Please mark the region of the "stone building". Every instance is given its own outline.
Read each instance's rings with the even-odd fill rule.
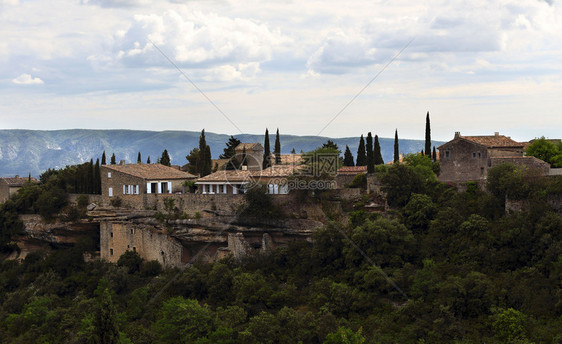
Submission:
[[[134,206],[141,207],[145,204],[144,200],[146,194],[166,194],[179,193],[183,192],[184,188],[182,184],[187,181],[197,179],[194,175],[181,171],[177,169],[159,164],[121,164],[117,165],[101,165],[102,201],[105,204],[109,204],[112,199],[119,197]]]
[[[242,159],[245,158],[245,164],[249,170],[258,170],[262,168],[262,164],[263,160],[264,150],[263,146],[259,143],[240,143],[235,149],[236,158],[238,163],[242,164]]]
[[[27,177],[23,178],[17,175],[14,177],[0,178],[0,202],[4,202],[17,192],[25,183],[29,182],[38,183],[37,179],[30,177],[32,178]]]
[[[439,180],[443,182],[462,182],[484,180],[487,176],[488,169],[503,163],[510,163],[531,168],[536,168],[542,174],[548,174],[550,166],[543,161],[533,157],[528,157],[524,156],[524,143],[517,142],[508,137],[501,135],[497,132],[493,135],[487,136],[461,136],[460,132],[456,132],[454,139],[438,147],[439,151],[440,170]]]

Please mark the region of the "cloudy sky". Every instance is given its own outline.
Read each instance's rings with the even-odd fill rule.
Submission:
[[[492,134],[496,130],[521,141],[540,136],[562,137],[562,0],[462,1],[453,0],[417,2],[397,0],[388,1],[192,0],[36,0],[0,0],[0,128],[58,129],[73,128],[115,128],[161,130],[205,130],[220,133],[263,133],[265,127],[279,128],[282,133],[299,135],[356,136],[370,131],[382,137],[392,137],[397,127],[400,137],[423,139],[426,112],[430,111],[434,139],[449,140],[457,130],[466,135]]]

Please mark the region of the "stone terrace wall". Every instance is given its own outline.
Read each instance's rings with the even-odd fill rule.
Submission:
[[[84,195],[88,197],[88,204],[94,203],[102,205],[102,195],[96,194],[84,194]],[[79,198],[82,194],[69,194],[69,201],[72,205],[77,203],[78,196]]]
[[[182,212],[191,215],[205,211],[211,211],[223,214],[235,214],[245,203],[244,195],[238,194],[237,195],[225,194],[216,195],[210,194],[195,194],[189,193],[187,194],[172,194],[166,195],[148,194],[144,195],[144,209],[154,209],[160,211],[164,211],[164,199],[169,198],[174,199],[174,205]]]

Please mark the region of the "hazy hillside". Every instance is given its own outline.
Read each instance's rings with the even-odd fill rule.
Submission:
[[[48,168],[58,168],[87,161],[101,157],[101,153],[105,150],[108,158],[115,152],[118,161],[136,162],[139,150],[144,162],[149,155],[153,163],[165,148],[170,154],[173,164],[183,165],[187,162],[185,157],[191,149],[198,146],[200,132],[188,131],[163,131],[111,130],[93,130],[77,129],[73,130],[39,131],[35,130],[0,130],[0,176],[25,175],[30,173],[35,177]],[[359,139],[355,137],[333,139],[329,137],[281,135],[282,153],[289,153],[294,148],[297,152],[315,149],[330,139],[337,143],[343,151],[347,144],[355,156]],[[213,157],[217,158],[222,152],[229,135],[208,133],[206,135],[207,142],[211,147]],[[423,140],[404,140],[400,141],[400,153],[408,153],[420,151],[424,144]],[[380,138],[382,154],[385,161],[392,160],[394,138]],[[263,144],[264,139],[263,135],[240,134],[235,136],[243,142],[259,142]],[[272,133],[270,137],[272,149],[276,135]],[[437,146],[443,142],[433,142]]]

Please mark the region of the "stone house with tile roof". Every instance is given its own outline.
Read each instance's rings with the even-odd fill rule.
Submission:
[[[30,181],[34,183],[38,182],[36,178],[30,177],[32,178],[26,177],[20,177],[17,175],[13,177],[0,178],[0,203],[7,200],[13,195],[26,183]]]
[[[186,181],[195,180],[196,176],[180,170],[160,164],[121,164],[117,165],[101,165],[102,201],[105,204],[109,204],[111,200],[117,197],[127,201],[131,205],[140,208],[145,204],[144,199],[146,194],[166,194],[179,193],[183,192],[183,188],[182,184]]]
[[[487,176],[488,169],[503,163],[510,163],[521,166],[538,169],[542,173],[548,174],[549,165],[543,161],[532,157],[524,157],[524,144],[513,140],[509,137],[501,135],[497,132],[493,135],[485,136],[462,136],[460,132],[456,132],[454,139],[438,147],[441,173],[438,178],[443,182],[461,182],[485,180]]]

